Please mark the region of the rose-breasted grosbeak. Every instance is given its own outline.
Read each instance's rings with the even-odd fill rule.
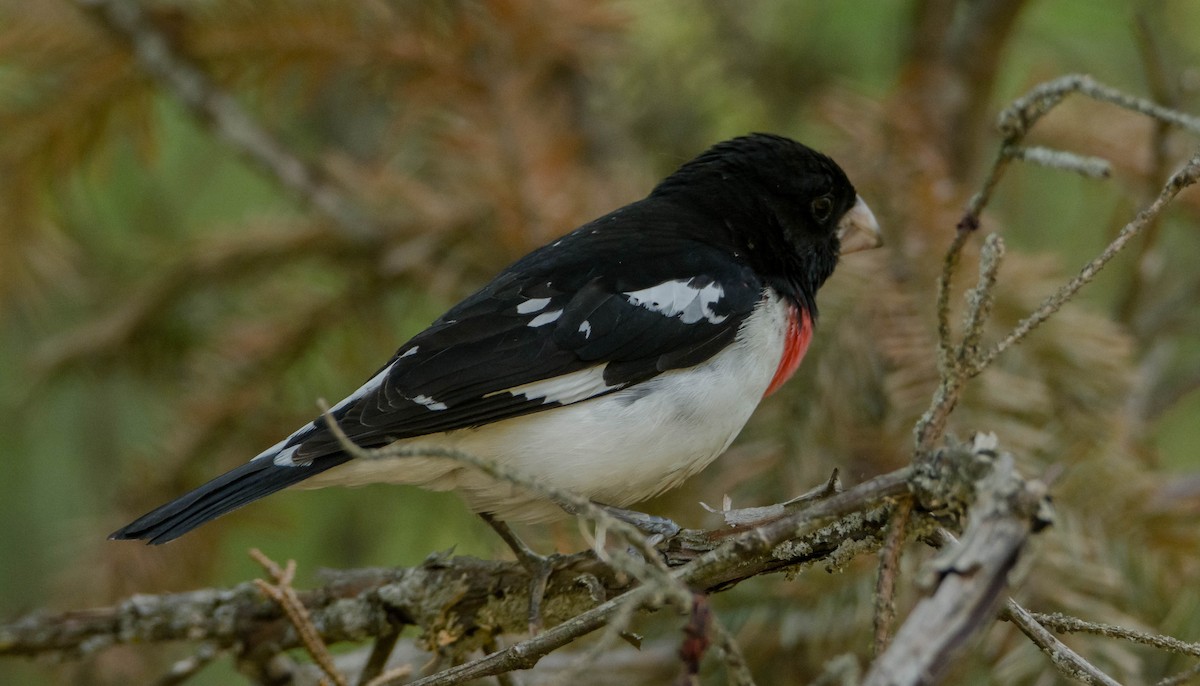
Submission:
[[[603,504],[623,507],[672,488],[710,463],[728,447],[760,401],[792,376],[810,342],[817,313],[816,292],[834,270],[840,254],[879,245],[877,221],[836,162],[794,140],[758,133],[717,144],[659,183],[648,197],[614,211],[523,257],[409,341],[366,383],[332,408],[331,414],[353,442],[368,448],[399,442],[461,450]],[[320,417],[247,462],[130,523],[110,537],[165,543],[216,517],[289,486],[359,485],[376,482],[414,484],[437,490],[458,490],[472,509],[501,519],[535,521],[562,513],[558,505],[447,458],[351,459]]]

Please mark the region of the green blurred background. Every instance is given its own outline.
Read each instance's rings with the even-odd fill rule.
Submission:
[[[1039,81],[1075,71],[1196,114],[1200,106],[1200,4],[1187,0],[1130,2],[1083,0],[803,2],[458,1],[432,2],[188,0],[143,3],[157,31],[349,199],[371,232],[360,241],[248,160],[140,68],[121,39],[70,2],[0,2],[0,460],[0,618],[111,603],[127,595],[233,584],[260,575],[245,550],[298,560],[304,585],[318,567],[415,564],[436,550],[491,557],[506,554],[490,532],[452,496],[396,487],[283,492],[161,548],[108,542],[104,536],[133,517],[253,455],[314,415],[316,398],[337,399],[358,386],[399,344],[514,258],[606,210],[641,197],[656,180],[713,142],[754,130],[795,136],[837,158],[885,225],[887,249],[847,260],[822,295],[822,321],[813,351],[793,383],[764,406],[727,457],[679,490],[646,507],[690,526],[716,524],[696,502],[764,505],[809,489],[837,465],[851,484],[908,461],[912,427],[934,388],[933,292],[940,261],[962,207],[995,153],[997,110]],[[1060,610],[1200,640],[1195,513],[1200,503],[1200,398],[1197,223],[1200,195],[1193,190],[1076,302],[974,384],[953,422],[956,431],[994,430],[1032,474],[1057,464],[1060,525],[1046,535],[1020,596],[1036,611]],[[1035,142],[1110,158],[1115,178],[1102,182],[1024,166],[1011,172],[984,224],[1009,241],[992,335],[1006,330],[1107,242],[1197,142],[1113,107],[1075,98],[1040,125]],[[811,569],[794,580],[756,579],[714,601],[743,642],[760,683],[805,683],[838,653],[868,654],[873,557],[832,575]],[[0,659],[0,683],[149,683],[188,647],[117,648],[74,667]],[[1004,624],[957,671],[954,683],[1056,683],[1045,661]],[[1071,639],[1124,683],[1151,683],[1187,664],[1143,648]],[[582,548],[573,522],[525,531],[543,550]],[[237,680],[225,658],[195,683]],[[673,643],[678,623],[666,617],[649,635]],[[652,668],[640,664],[631,682],[657,683]],[[906,562],[911,573],[928,554],[917,545]]]

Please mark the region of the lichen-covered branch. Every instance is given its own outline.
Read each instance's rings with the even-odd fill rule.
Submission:
[[[461,655],[485,646],[493,635],[524,633],[527,622],[528,585],[524,569],[514,562],[485,561],[464,557],[434,557],[418,567],[333,573],[322,587],[297,594],[324,643],[363,640],[393,634],[406,624],[420,627],[443,647]],[[674,580],[700,593],[718,592],[750,577],[879,548],[886,536],[892,500],[935,482],[962,490],[958,472],[922,473],[920,485],[909,468],[871,480],[752,529],[683,532],[661,546]],[[249,582],[230,589],[212,589],[156,596],[135,596],[113,607],[56,614],[36,614],[0,626],[0,655],[54,655],[73,659],[115,644],[193,641],[236,650],[247,659],[296,647],[301,640],[277,603],[265,597],[259,587]],[[625,603],[640,607],[654,606],[655,580],[639,585],[589,552],[556,558],[543,610],[548,630],[522,642],[430,677],[429,684],[448,683],[530,666],[548,652],[604,625]],[[961,501],[945,495],[927,500],[938,503],[938,521],[922,508],[914,512],[914,526],[932,532]]]

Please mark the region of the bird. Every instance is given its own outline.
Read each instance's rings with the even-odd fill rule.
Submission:
[[[676,487],[725,452],[760,402],[792,376],[809,346],[818,316],[816,296],[843,255],[881,245],[880,225],[845,173],[830,157],[787,137],[756,132],[717,143],[660,181],[645,198],[611,211],[519,259],[405,343],[369,379],[331,409],[248,461],[121,527],[109,537],[163,544],[242,506],[288,487],[357,486],[381,482],[457,491],[470,508],[490,521],[537,522],[564,516],[563,505],[442,455],[377,460],[352,457],[326,421],[330,416],[350,440],[366,449],[398,444],[460,451],[617,510]]]

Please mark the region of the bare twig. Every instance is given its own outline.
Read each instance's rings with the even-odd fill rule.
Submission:
[[[1096,157],[1079,155],[1074,153],[1037,146],[1024,147],[1018,146],[1010,146],[1005,153],[1012,158],[1050,168],[1073,172],[1093,179],[1107,179],[1111,174],[1111,165],[1108,160]]]
[[[1010,346],[1018,342],[1057,311],[1098,274],[1111,259],[1121,252],[1128,242],[1157,217],[1179,192],[1200,180],[1200,154],[1194,156],[1166,182],[1157,198],[1122,229],[1116,238],[1106,247],[1102,253],[1082,268],[1080,272],[1054,294],[1046,299],[1033,313],[1024,319],[1006,336],[969,368],[968,373],[974,375],[982,371],[999,355]]]
[[[1200,118],[1122,92],[1099,82],[1087,75],[1074,74],[1061,77],[1039,85],[1005,109],[999,117],[998,128],[1006,139],[1023,137],[1036,122],[1056,106],[1068,95],[1078,93],[1096,100],[1110,103],[1200,135]]]
[[[993,293],[999,268],[1005,252],[1004,240],[998,234],[990,234],[985,240],[980,255],[979,276],[977,285],[967,293],[967,307],[964,319],[964,328],[963,337],[957,351],[958,364],[957,368],[961,370],[970,368],[979,355],[978,347],[983,334],[983,328],[991,312],[994,300]]]
[[[1010,598],[1005,605],[1004,616],[1018,626],[1023,633],[1045,654],[1063,675],[1080,682],[1097,686],[1120,686],[1120,684],[1086,660],[1056,638],[1026,610]]]
[[[300,595],[327,643],[355,641],[396,631],[408,623],[436,632],[443,617],[455,616],[458,639],[468,649],[477,647],[482,623],[493,632],[522,633],[527,629],[527,605],[522,600],[529,587],[524,569],[516,562],[434,556],[418,567],[327,572],[328,584]],[[284,615],[277,604],[264,600],[256,585],[247,583],[228,589],[205,589],[186,593],[136,596],[111,607],[54,614],[37,613],[0,625],[0,657],[57,654],[74,657],[91,654],[113,644],[210,640],[225,649],[253,639],[283,649],[298,646],[298,638],[279,619]],[[681,577],[689,586],[714,593],[745,579],[829,559],[845,541],[882,541],[890,510],[870,504],[907,492],[911,470],[903,469],[849,489],[834,502],[822,501],[814,518],[826,522],[755,557],[737,557],[726,550]],[[545,610],[547,624],[558,623],[630,590],[631,581],[588,552],[565,556],[555,567]],[[686,530],[671,540],[662,555],[682,567],[729,544],[728,528],[711,531]]]
[[[1121,626],[1087,621],[1058,613],[1047,614],[1043,613],[1029,613],[1033,619],[1050,630],[1062,633],[1086,633],[1125,640],[1162,649],[1177,654],[1200,657],[1200,643],[1183,641],[1169,636],[1140,631]]]
[[[895,617],[895,582],[899,572],[899,567],[906,531],[912,513],[913,501],[910,497],[901,500],[892,516],[886,541],[880,552],[880,564],[876,582],[875,597],[873,654],[877,656],[883,653],[890,640],[891,627]]]
[[[252,549],[249,554],[274,578],[276,583],[272,584],[260,579],[254,581],[263,593],[278,603],[284,611],[313,660],[330,679],[335,686],[349,686],[346,678],[336,668],[326,645],[305,606],[298,596],[292,585],[296,569],[295,560],[289,560],[284,569],[257,549]]]
[[[967,233],[960,229],[955,238],[957,248],[952,246],[945,259],[942,280],[939,285],[939,349],[938,353],[940,382],[929,408],[914,427],[917,455],[925,454],[932,449],[943,433],[950,414],[956,405],[963,383],[969,378],[964,370],[973,365],[978,355],[977,350],[982,331],[993,302],[992,292],[1004,251],[1004,243],[998,235],[990,234],[981,251],[978,283],[968,294],[968,306],[965,315],[963,340],[956,348],[950,341],[947,303],[942,303],[942,297],[948,299],[949,288],[948,284],[958,260],[958,254]]]
[[[903,469],[867,482],[838,495],[819,502],[809,509],[740,535],[721,546],[698,557],[673,574],[691,587],[709,591],[728,586],[730,580],[745,578],[744,560],[756,554],[771,550],[771,555],[789,555],[782,544],[793,533],[818,520],[850,514],[869,504],[907,491],[911,470]],[[445,686],[506,671],[531,667],[544,655],[604,625],[625,605],[637,609],[652,600],[653,589],[642,587],[589,610],[543,633],[475,661],[454,667],[416,682],[411,686]]]

